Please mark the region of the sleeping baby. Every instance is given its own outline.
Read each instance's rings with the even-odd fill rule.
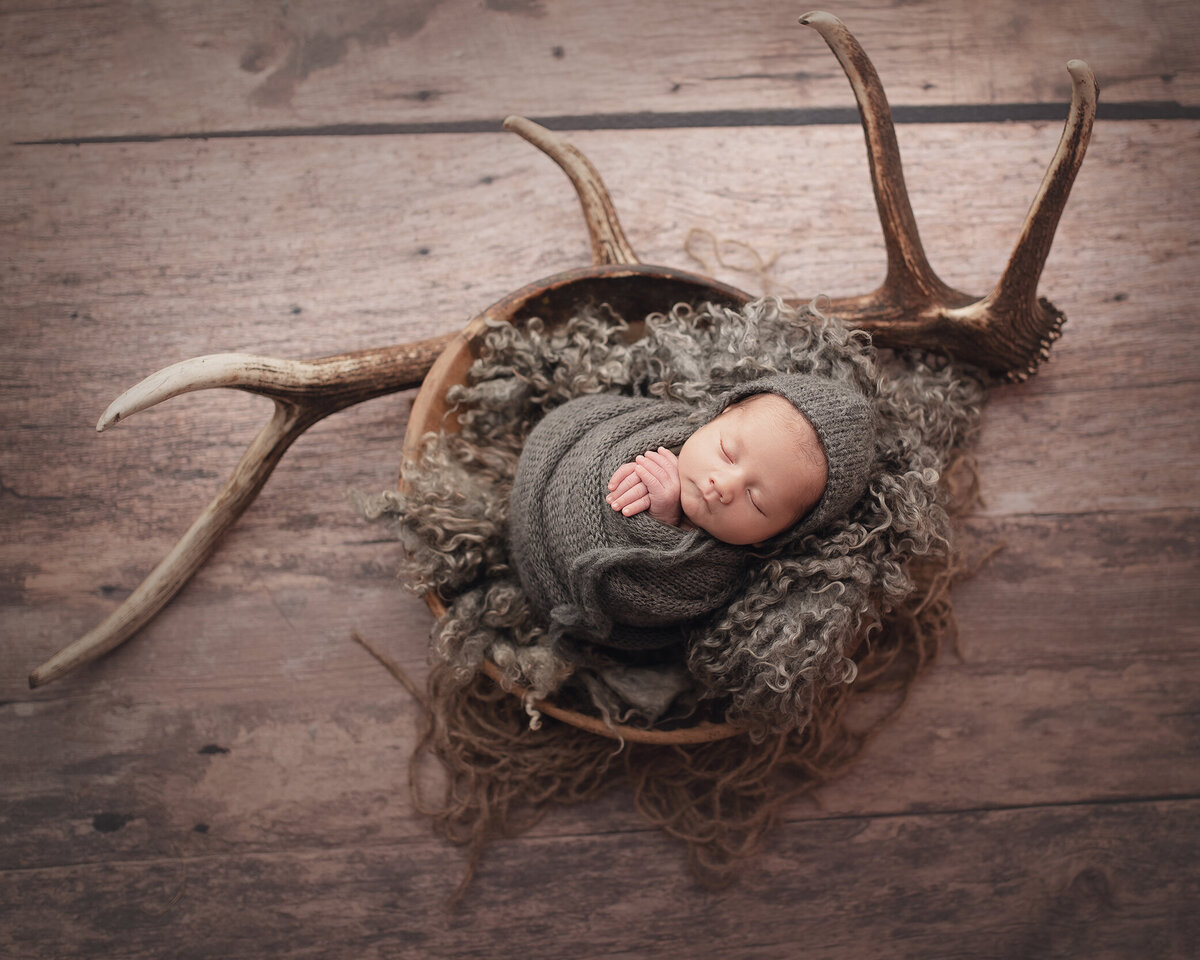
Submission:
[[[673,526],[699,527],[723,542],[739,545],[759,543],[793,526],[815,506],[826,487],[829,466],[817,433],[808,419],[778,393],[758,393],[732,404],[686,440],[678,456],[665,447],[649,450],[619,468],[609,480],[607,502],[628,517],[647,509],[654,519]]]
[[[817,374],[779,374],[739,385],[720,396],[707,420],[691,406],[673,401],[600,394],[576,398],[551,411],[531,432],[521,454],[510,499],[509,556],[533,605],[545,617],[552,637],[630,650],[653,650],[683,641],[686,629],[728,603],[743,582],[752,547],[770,549],[819,531],[846,514],[863,495],[874,464],[874,412],[865,395]]]

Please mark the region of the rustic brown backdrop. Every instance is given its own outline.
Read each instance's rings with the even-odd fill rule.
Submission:
[[[65,5],[28,0],[0,5],[0,250],[0,525],[0,955],[16,957],[527,957],[532,958],[1191,957],[1200,937],[1200,704],[1198,439],[1200,10],[1191,0],[852,1],[833,6],[874,57],[897,113],[910,190],[930,260],[953,286],[983,293],[997,277],[1059,136],[1069,94],[1068,58],[1088,59],[1102,85],[1100,119],[1041,285],[1070,318],[1051,364],[1027,384],[995,391],[979,451],[986,502],[966,524],[973,555],[1005,546],[958,595],[964,655],[945,655],[850,775],[790,810],[785,824],[735,888],[711,894],[689,881],[678,844],[642,823],[624,794],[552,814],[524,838],[496,843],[458,912],[442,907],[462,871],[461,853],[432,837],[405,789],[416,712],[406,693],[348,636],[357,629],[420,675],[430,615],[393,580],[397,547],[354,514],[345,491],[392,485],[410,397],[381,399],[339,415],[304,436],[208,565],[153,624],[115,654],[35,693],[24,682],[29,669],[103,618],[168,549],[231,469],[270,405],[240,394],[188,394],[97,437],[91,427],[110,400],[150,371],[181,358],[226,350],[306,358],[449,332],[508,290],[588,259],[588,244],[566,178],[498,122],[515,111],[563,128],[602,170],[643,260],[696,268],[683,248],[693,227],[778,257],[769,275],[789,295],[863,293],[883,278],[882,246],[849,88],[821,38],[795,23],[806,8],[772,1],[369,0],[243,4],[232,0],[151,0]],[[702,242],[695,246],[722,280],[761,290],[762,276],[718,265]]]

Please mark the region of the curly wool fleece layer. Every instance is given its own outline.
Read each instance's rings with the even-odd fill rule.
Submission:
[[[449,610],[436,629],[434,654],[455,667],[464,684],[489,655],[511,681],[525,683],[539,698],[557,690],[574,670],[570,661],[549,645],[507,560],[505,544],[506,515],[513,474],[524,438],[545,412],[575,396],[601,392],[680,399],[705,410],[722,393],[739,383],[782,372],[814,373],[859,387],[878,412],[877,471],[858,506],[823,532],[765,553],[749,551],[746,588],[688,641],[684,701],[715,700],[726,705],[727,719],[759,735],[804,726],[823,688],[852,681],[857,670],[850,656],[862,638],[914,590],[907,566],[913,558],[947,554],[951,527],[938,477],[977,429],[985,391],[973,373],[947,363],[904,354],[879,362],[866,334],[850,330],[812,306],[797,311],[771,298],[736,309],[708,304],[696,310],[684,304],[646,319],[644,336],[630,343],[628,326],[604,308],[586,313],[551,331],[535,319],[519,330],[504,322],[491,327],[465,386],[452,388],[449,399],[457,405],[461,433],[426,437],[419,464],[406,464],[407,497],[392,492],[377,498],[369,512],[397,517],[408,555],[403,575],[420,592],[437,591]],[[601,713],[621,720],[638,713],[598,700]]]

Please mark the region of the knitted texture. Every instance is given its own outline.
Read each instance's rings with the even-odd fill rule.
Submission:
[[[818,531],[751,549],[749,569],[738,592],[687,636],[684,661],[696,699],[756,733],[802,728],[830,690],[855,679],[854,650],[913,593],[915,565],[947,556],[950,532],[942,475],[976,433],[985,390],[970,370],[913,352],[877,359],[867,337],[812,309],[795,310],[766,298],[741,308],[680,306],[646,319],[644,335],[634,340],[627,325],[603,309],[585,312],[552,328],[532,319],[519,330],[503,323],[489,326],[466,384],[451,391],[461,432],[428,436],[416,463],[405,464],[406,493],[384,492],[366,506],[370,514],[394,516],[405,545],[404,578],[417,592],[436,591],[449,610],[436,626],[432,655],[466,685],[488,656],[510,681],[523,683],[539,696],[593,698],[577,689],[580,672],[549,640],[544,618],[521,585],[508,549],[510,493],[522,448],[531,431],[552,410],[581,395],[604,394],[677,400],[702,410],[751,381],[780,374],[809,374],[847,385],[867,397],[876,417],[875,464],[867,489],[848,512]]]
[[[645,512],[629,517],[611,509],[604,500],[608,479],[618,467],[646,450],[664,446],[677,450],[703,421],[692,407],[672,401],[602,395],[577,398],[550,412],[529,435],[519,461],[509,507],[509,553],[527,594],[548,622],[552,641],[573,637],[623,649],[654,649],[682,641],[681,624],[699,619],[725,603],[739,587],[749,558],[746,550],[720,542],[701,530],[685,530],[661,523]],[[734,402],[756,394],[774,393],[790,401],[815,426],[828,462],[828,482],[820,501],[798,524],[779,535],[782,540],[802,536],[841,516],[860,498],[868,482],[874,455],[874,414],[862,393],[824,377],[783,374],[742,384],[717,401],[716,416]]]
[[[861,391],[849,385],[811,374],[781,374],[740,385],[727,392],[719,404],[719,409],[756,394],[773,393],[783,397],[799,410],[814,427],[826,456],[828,473],[825,490],[817,503],[797,524],[782,536],[788,540],[820,530],[847,513],[862,496],[870,479],[875,459],[876,416],[873,409]]]
[[[530,599],[548,621],[552,640],[559,641],[567,635],[623,649],[655,649],[682,641],[683,633],[675,626],[706,614],[727,601],[736,588],[744,565],[743,552],[699,530],[685,530],[656,521],[647,511],[628,518],[606,504],[607,480],[620,465],[657,446],[678,447],[696,428],[688,405],[662,400],[600,395],[575,399],[549,413],[530,434],[519,461],[509,507],[509,553]]]

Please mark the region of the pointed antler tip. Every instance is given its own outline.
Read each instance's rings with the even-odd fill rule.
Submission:
[[[1079,59],[1072,59],[1067,62],[1066,67],[1076,87],[1090,88],[1094,94],[1098,94],[1099,88],[1094,73],[1086,61]]]
[[[504,129],[517,135],[536,146],[544,152],[550,152],[547,145],[556,143],[558,136],[549,129],[530,119],[519,115],[511,115],[506,117],[502,124]]]
[[[827,12],[818,10],[807,13],[801,16],[798,22],[802,25],[818,27],[819,26],[827,26],[840,25],[843,23],[837,17]]]

